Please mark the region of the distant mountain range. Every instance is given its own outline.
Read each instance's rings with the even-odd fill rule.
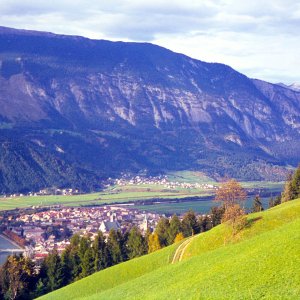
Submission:
[[[300,92],[300,84],[298,83],[294,83],[290,85],[287,85],[283,83],[279,83],[277,84],[285,88],[289,88],[290,89],[298,92],[299,90]]]
[[[91,190],[101,186],[102,180],[110,176],[118,176],[123,172],[137,173],[146,170],[150,175],[172,170],[200,170],[217,179],[227,176],[245,180],[280,179],[286,177],[286,166],[296,166],[299,160],[300,138],[300,92],[295,88],[249,78],[226,65],[199,61],[152,44],[115,42],[88,39],[81,37],[12,29],[0,26],[0,192],[27,191],[49,186],[78,187],[84,190]]]

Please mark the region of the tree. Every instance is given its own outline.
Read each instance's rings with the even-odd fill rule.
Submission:
[[[80,238],[79,247],[79,255],[81,262],[83,261],[85,253],[90,247],[91,246],[91,242],[90,241],[87,237],[84,236]]]
[[[155,232],[158,236],[161,247],[164,247],[169,245],[169,239],[170,241],[169,234],[169,230],[170,224],[168,219],[164,217],[161,217],[159,220],[155,230]]]
[[[174,214],[171,219],[170,222],[168,238],[168,244],[172,244],[174,241],[178,233],[179,234],[181,232],[182,228],[181,223],[177,215],[175,214]]]
[[[38,281],[36,287],[35,294],[35,298],[36,298],[45,294],[49,291],[48,287],[47,270],[46,260],[44,259],[41,263],[40,265],[40,269],[38,275]]]
[[[119,229],[117,232],[117,233],[120,243],[121,249],[122,261],[124,261],[128,260],[127,245],[127,244],[129,233],[128,231],[125,231],[123,235]]]
[[[217,207],[215,206],[211,208],[210,212],[212,224],[213,228],[214,227],[220,224],[221,224],[222,218],[225,211],[225,209],[224,205]]]
[[[100,231],[99,231],[95,238],[95,239],[92,245],[94,260],[94,269],[95,271],[99,271],[107,267],[108,265],[108,260],[106,248],[106,244],[105,239],[102,232]]]
[[[160,242],[158,234],[154,232],[154,233],[149,236],[148,245],[148,253],[151,253],[156,251],[162,248],[160,244]]]
[[[184,237],[182,233],[183,232],[179,232],[176,236],[174,240],[174,243],[178,243],[180,241],[184,239]]]
[[[253,201],[252,210],[251,210],[253,213],[262,211],[264,210],[262,204],[261,200],[259,195],[256,195]]]
[[[228,207],[233,206],[237,204],[242,205],[240,204],[246,200],[247,194],[243,188],[241,187],[240,183],[233,179],[230,180],[222,184],[216,192],[215,201],[222,202],[226,210]]]
[[[196,234],[200,232],[200,227],[197,219],[195,213],[191,210],[190,210],[183,216],[182,223],[182,232],[184,236],[185,237],[187,237]]]
[[[271,208],[280,204],[281,204],[281,195],[278,195],[278,196],[274,198],[272,197],[270,198],[269,203],[269,208]]]
[[[82,260],[82,270],[80,276],[82,278],[83,278],[90,275],[94,272],[94,263],[93,252],[91,247],[89,247],[85,252],[84,256]]]
[[[71,247],[69,246],[68,245],[62,253],[61,258],[62,269],[63,275],[63,281],[62,285],[64,286],[72,282],[72,273],[73,267],[71,253]]]
[[[144,241],[145,245],[146,253],[149,253],[149,249],[148,246],[149,242],[149,238],[151,234],[151,231],[148,227],[144,237]]]
[[[47,256],[45,261],[47,269],[47,273],[48,287],[50,291],[56,290],[57,289],[63,286],[63,271],[60,257],[56,249],[55,249]]]
[[[232,234],[235,235],[238,231],[244,227],[246,223],[245,210],[240,206],[246,199],[247,195],[245,191],[241,186],[240,183],[233,179],[232,179],[222,184],[216,192],[215,201],[222,202],[225,209],[222,219],[222,222],[228,222],[232,227]]]
[[[108,236],[107,245],[111,260],[111,264],[109,265],[114,265],[119,263],[123,261],[122,248],[122,244],[120,238],[120,236],[116,230],[112,229],[111,229]]]
[[[204,232],[210,229],[211,229],[212,225],[211,219],[206,215],[202,216],[201,215],[198,219],[199,226],[200,230],[200,232]]]
[[[79,234],[74,234],[70,240],[70,246],[71,250],[70,253],[71,258],[72,274],[72,281],[75,280],[79,279],[79,276],[81,272],[81,261],[79,253],[79,247],[81,238],[80,238]]]
[[[139,229],[135,226],[133,226],[129,233],[128,239],[127,242],[128,255],[129,259],[130,259],[144,255],[146,253],[146,249],[145,245],[144,238],[141,233]]]
[[[300,164],[296,170],[295,170],[294,174],[289,174],[287,180],[285,184],[284,190],[282,194],[281,201],[283,203],[300,197]]]
[[[292,200],[294,196],[294,194],[292,182],[293,177],[291,173],[290,173],[287,178],[286,182],[285,183],[284,189],[282,193],[282,197],[281,199],[282,203],[285,202]]]
[[[232,234],[233,236],[239,231],[245,227],[246,223],[246,215],[245,210],[241,208],[239,204],[234,204],[234,205],[227,207],[223,216],[222,222],[228,222],[229,226],[230,224],[232,228]]]
[[[298,167],[295,171],[293,175],[292,181],[291,186],[292,184],[292,199],[295,199],[300,197],[300,163]]]
[[[35,298],[37,298],[47,293],[47,287],[45,283],[44,283],[42,279],[39,279],[37,283],[35,292],[34,294]]]
[[[18,256],[14,255],[8,257],[6,261],[2,267],[1,281],[2,293],[4,294],[4,298],[12,300],[28,296],[35,288],[36,278],[34,270],[34,265],[32,261],[22,255]]]

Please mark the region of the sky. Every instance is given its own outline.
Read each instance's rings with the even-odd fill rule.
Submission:
[[[62,34],[81,35],[89,38],[141,42],[150,42],[204,61],[224,63],[252,78],[257,78],[276,83],[281,82],[287,84],[300,83],[300,0],[164,0],[34,0],[0,0],[0,25],[15,28],[47,31]]]

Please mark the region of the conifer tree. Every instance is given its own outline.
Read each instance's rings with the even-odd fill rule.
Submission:
[[[171,219],[170,222],[168,238],[168,244],[172,244],[174,242],[175,238],[180,231],[181,233],[182,228],[181,227],[181,223],[177,215],[175,214],[174,214]]]
[[[200,216],[198,219],[199,226],[200,230],[200,232],[204,232],[210,229],[211,229],[212,225],[212,223],[210,219],[207,215],[203,215],[205,216]]]
[[[60,257],[56,249],[54,249],[47,257],[45,261],[46,262],[47,272],[48,289],[51,291],[55,290],[63,286],[63,282],[64,280],[63,276],[63,271]]]
[[[120,242],[121,252],[122,257],[122,261],[124,261],[128,260],[128,255],[127,244],[129,233],[127,230],[123,235],[122,232],[119,230],[117,230],[117,235]]]
[[[186,237],[191,236],[200,232],[200,228],[199,223],[194,212],[191,210],[184,215],[182,222],[182,232],[185,238]]]
[[[279,196],[276,196],[274,202],[274,206],[276,206],[280,204],[281,204],[281,195],[277,195]]]
[[[128,254],[129,259],[130,259],[144,255],[146,253],[146,249],[145,245],[144,238],[141,233],[139,229],[135,226],[133,226],[129,233],[127,244]]]
[[[256,195],[253,201],[252,210],[251,210],[253,213],[262,211],[264,210],[262,204],[261,200],[259,195]]]
[[[294,174],[289,174],[286,182],[284,188],[284,190],[281,196],[281,203],[286,202],[291,200],[296,199],[300,197],[300,164],[296,170],[295,170]]]
[[[80,238],[79,234],[74,234],[70,240],[70,249],[71,247],[70,255],[71,257],[72,281],[79,279],[79,276],[81,272],[81,261],[79,253],[79,246],[81,238]]]
[[[285,183],[284,189],[282,193],[281,202],[283,203],[292,200],[294,196],[293,186],[292,181],[293,177],[291,173],[290,173],[287,178],[286,182]]]
[[[63,276],[63,286],[67,285],[68,284],[72,281],[72,270],[73,268],[71,254],[71,247],[69,246],[67,246],[63,252],[61,256],[61,260]]]
[[[292,190],[292,199],[295,199],[300,197],[300,164],[297,169],[295,171],[293,175],[291,184]]]
[[[47,293],[49,290],[47,276],[47,270],[46,259],[45,259],[41,262],[40,269],[38,275],[38,280],[35,293],[35,297],[38,297],[42,295]]]
[[[106,255],[107,255],[105,239],[102,232],[100,231],[99,231],[92,245],[94,261],[94,269],[95,271],[99,271],[107,267],[107,259]]]
[[[91,247],[89,247],[85,252],[84,256],[82,260],[82,270],[80,276],[82,278],[83,278],[90,275],[94,272],[94,263],[93,252]]]
[[[274,200],[275,202],[273,195],[269,200],[268,204],[268,208],[270,208],[274,207]]]
[[[79,256],[81,261],[83,261],[84,256],[86,251],[90,248],[90,244],[91,244],[89,239],[86,237],[84,236],[80,238],[79,247]]]
[[[212,207],[210,211],[211,219],[212,223],[212,227],[214,227],[220,224],[221,224],[221,222],[223,215],[225,211],[225,209],[224,205],[218,207],[216,206]]]
[[[115,229],[111,229],[109,233],[108,239],[107,242],[108,249],[111,260],[111,265],[114,265],[119,263],[123,261],[122,248],[122,241],[120,240],[120,236]]]
[[[169,230],[170,224],[168,219],[164,217],[161,217],[159,220],[155,230],[155,232],[158,236],[159,238],[159,242],[161,247],[164,247],[169,245],[169,239],[170,241],[169,234]]]

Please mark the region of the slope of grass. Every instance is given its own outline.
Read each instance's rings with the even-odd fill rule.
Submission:
[[[171,263],[173,257],[177,247],[180,243],[168,247],[151,254],[135,259],[122,263],[94,274],[59,290],[53,292],[40,298],[41,299],[61,299],[65,300],[70,299],[75,299],[92,295],[114,287],[139,277]]]
[[[86,297],[81,299],[299,299],[300,293],[299,283],[300,279],[299,271],[300,265],[299,249],[300,229],[300,219],[283,226],[274,232],[267,232],[251,239],[222,249],[220,248],[167,267],[159,269],[127,283],[90,297]]]
[[[296,200],[274,207],[264,212],[252,214],[248,215],[248,226],[233,238],[228,226],[221,225],[214,228],[212,230],[199,235],[192,240],[184,255],[185,258],[201,254],[205,252],[213,250],[220,247],[225,247],[229,244],[236,243],[276,228],[281,226],[300,217],[300,200]]]
[[[276,207],[265,212],[249,215],[249,226],[237,236],[232,238],[229,227],[223,224],[206,233],[193,237],[183,255],[184,260],[175,264],[170,264],[170,255],[173,255],[177,245],[166,248],[158,252],[114,267],[98,273],[69,286],[43,297],[42,299],[190,299],[300,299],[300,199]],[[152,267],[152,261],[156,261],[156,265]],[[158,262],[161,256],[163,262]]]

